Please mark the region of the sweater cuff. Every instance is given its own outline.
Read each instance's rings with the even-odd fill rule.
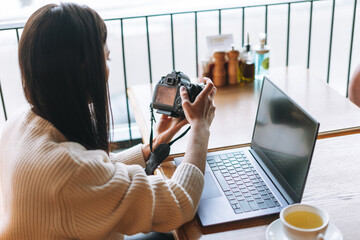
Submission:
[[[114,154],[115,153],[111,153],[110,157],[112,162],[114,163],[116,162],[120,162],[129,165],[137,164],[143,167],[145,167],[145,161],[142,150],[142,145],[140,144],[137,145],[124,151]]]
[[[202,193],[203,188],[204,184],[204,176],[202,172],[194,165],[189,163],[181,163],[176,169],[171,179],[173,181],[177,182],[182,186],[192,199],[197,200],[199,200]]]

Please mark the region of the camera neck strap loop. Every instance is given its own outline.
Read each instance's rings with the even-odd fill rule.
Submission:
[[[151,151],[149,159],[145,168],[145,171],[147,175],[152,175],[157,167],[169,156],[170,150],[170,146],[175,142],[181,138],[186,135],[186,134],[191,128],[190,126],[180,135],[176,138],[168,143],[163,143],[159,145],[153,150],[153,122],[156,122],[153,112],[153,108],[150,105],[151,120],[150,141],[149,139],[150,149]]]
[[[156,120],[154,116],[153,109],[153,108],[150,104],[150,116],[151,114],[150,118],[151,124],[150,139],[149,141],[150,147],[150,151],[153,152],[153,145],[152,147],[153,143],[153,122],[156,122]]]

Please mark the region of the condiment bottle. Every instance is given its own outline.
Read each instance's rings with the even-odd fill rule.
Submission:
[[[226,78],[225,59],[225,52],[219,51],[218,52],[214,52],[213,56],[214,58],[214,67],[212,76],[213,78],[213,82],[216,87],[220,87],[226,85]]]
[[[231,85],[235,85],[239,83],[240,81],[240,79],[238,79],[239,71],[239,64],[238,59],[239,55],[239,51],[235,50],[234,47],[235,46],[232,46],[232,50],[228,52],[228,60],[229,58],[228,67],[228,83]]]
[[[257,79],[261,79],[266,75],[268,75],[269,68],[269,64],[270,48],[266,45],[266,34],[264,33],[262,34],[260,34],[260,45],[255,48],[255,75]]]
[[[242,55],[242,81],[247,82],[251,82],[254,80],[255,76],[255,66],[253,56],[251,49],[251,46],[249,40],[249,33],[247,36],[247,45],[245,46],[245,50]]]

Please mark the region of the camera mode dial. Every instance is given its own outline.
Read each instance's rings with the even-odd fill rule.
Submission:
[[[176,99],[175,104],[177,108],[181,108],[182,106],[182,101],[180,96],[179,95]]]

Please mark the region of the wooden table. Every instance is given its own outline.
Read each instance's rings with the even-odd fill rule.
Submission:
[[[328,212],[330,217],[330,222],[340,229],[343,235],[344,239],[359,239],[360,233],[360,145],[360,134],[349,135],[322,139],[317,141],[308,177],[302,202],[319,206]],[[279,216],[273,215],[257,219],[241,221],[208,227],[202,227],[197,218],[187,223],[173,233],[177,239],[207,239],[211,240],[224,239],[242,239],[261,240],[265,239],[265,234],[267,226]],[[157,173],[162,174],[166,177],[170,177],[175,169],[175,165],[171,159],[167,162],[162,164],[162,168]]]
[[[275,83],[301,106],[320,122],[320,131],[319,138],[356,133],[360,133],[360,109],[346,98],[342,96],[322,80],[311,74],[306,68],[299,67],[284,68],[272,69],[270,73],[270,79]],[[253,129],[261,87],[261,81],[257,81],[253,83],[243,86],[230,86],[219,88],[215,97],[216,111],[216,115],[210,130],[211,134],[209,142],[209,149],[222,148],[227,148],[235,146],[239,146],[251,142],[251,138]],[[144,144],[149,141],[150,125],[150,120],[149,106],[151,99],[153,86],[147,84],[132,86],[128,91],[129,97],[133,108],[136,121],[139,125]],[[173,145],[171,154],[184,153],[187,141],[187,135],[184,138]]]

